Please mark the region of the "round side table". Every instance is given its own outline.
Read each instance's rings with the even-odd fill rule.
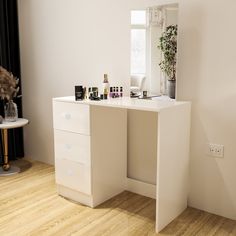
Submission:
[[[0,126],[2,137],[3,149],[4,159],[4,163],[1,170],[1,167],[0,170],[0,176],[3,176],[15,174],[20,172],[20,168],[15,166],[10,166],[8,158],[8,129],[12,129],[22,127],[29,123],[28,119],[18,118],[17,121],[11,122],[7,122],[3,121],[3,122]]]

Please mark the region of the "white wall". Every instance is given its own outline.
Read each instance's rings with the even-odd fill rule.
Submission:
[[[177,89],[177,96],[180,100],[184,99],[192,101],[192,118],[191,141],[191,160],[190,173],[191,177],[189,205],[198,208],[234,219],[236,220],[236,79],[235,75],[236,59],[236,32],[234,24],[236,20],[236,1],[230,0],[226,1],[202,0],[181,0],[179,12],[179,57]],[[225,145],[225,155],[223,159],[212,158],[206,154],[206,144],[209,142]]]
[[[25,148],[26,156],[35,159],[48,163],[54,163],[53,150],[52,111],[51,98],[58,96],[74,95],[74,85],[82,84],[86,86],[93,85],[101,86],[104,73],[108,73],[111,85],[123,85],[126,94],[128,94],[130,71],[130,10],[143,8],[155,5],[159,2],[164,1],[144,0],[122,0],[118,1],[112,0],[95,0],[91,1],[85,0],[18,0],[19,14],[20,38],[23,98],[23,104],[24,116],[30,119],[31,122],[29,126],[25,128]]]

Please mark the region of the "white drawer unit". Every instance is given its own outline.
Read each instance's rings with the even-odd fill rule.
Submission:
[[[87,105],[79,105],[71,103],[59,102],[54,102],[53,105],[53,119],[54,129],[64,130],[87,135],[90,135],[90,127],[89,110],[89,106]]]
[[[62,130],[54,130],[55,148],[55,159],[65,159],[87,165],[91,165],[90,152],[90,136],[78,134],[79,133],[74,133]]]
[[[126,110],[100,107],[85,104],[60,101],[53,101],[53,115],[54,137],[54,143],[56,182],[58,186],[58,194],[83,204],[94,207],[125,190],[126,186],[126,139],[122,138],[126,135],[127,128],[126,115]],[[112,140],[109,135],[112,130],[115,134]]]

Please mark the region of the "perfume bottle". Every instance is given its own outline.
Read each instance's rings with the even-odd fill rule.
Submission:
[[[104,74],[103,85],[103,94],[105,94],[105,90],[106,90],[106,94],[108,94],[110,86],[109,87],[108,74]]]
[[[104,90],[104,99],[107,99],[108,97],[108,89],[106,87]]]

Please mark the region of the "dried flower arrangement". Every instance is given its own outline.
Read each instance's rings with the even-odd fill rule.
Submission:
[[[17,94],[19,91],[19,87],[17,86],[20,80],[13,76],[13,74],[9,72],[1,66],[0,67],[0,98],[4,100],[4,99],[8,100],[8,101],[13,99]]]

